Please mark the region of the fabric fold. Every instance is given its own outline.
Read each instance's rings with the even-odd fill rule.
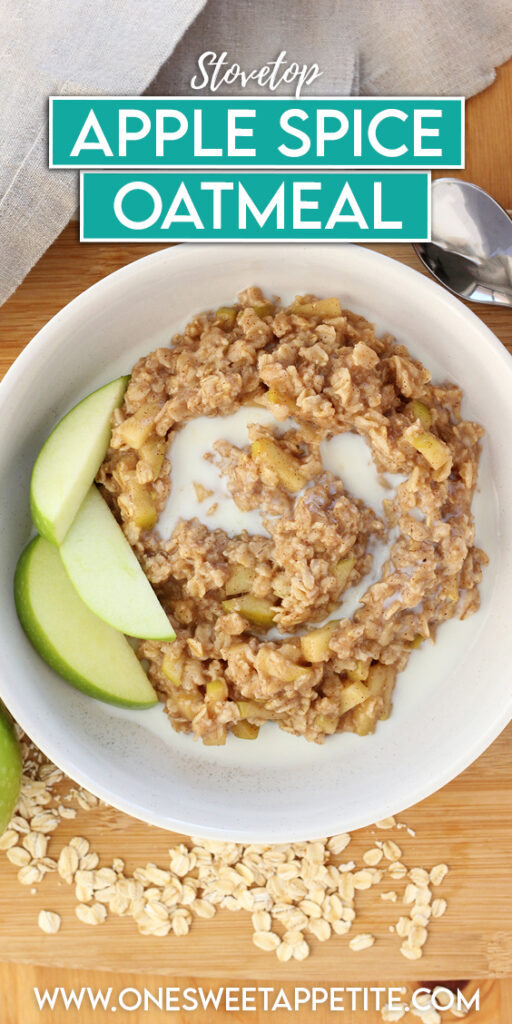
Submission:
[[[509,0],[451,0],[361,0],[188,0],[35,0],[0,0],[2,73],[0,91],[0,304],[8,297],[74,214],[78,196],[76,171],[48,170],[47,135],[47,105],[49,94],[93,95],[212,95],[207,88],[197,93],[190,86],[200,54],[208,50],[248,73],[286,52],[286,61],[307,65],[318,64],[322,72],[304,94],[330,96],[355,94],[376,95],[471,95],[492,83],[496,67],[512,54],[512,23]],[[239,80],[230,85],[224,83],[213,95],[258,95],[266,92],[251,84],[243,91]],[[295,95],[295,83],[280,86],[277,95]]]

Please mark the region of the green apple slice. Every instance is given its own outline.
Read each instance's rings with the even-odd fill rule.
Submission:
[[[0,701],[0,836],[3,834],[11,818],[16,806],[20,790],[22,767],[22,761],[20,749],[13,722],[4,706]]]
[[[98,471],[106,453],[111,435],[111,417],[113,412],[122,402],[129,377],[123,376],[93,392],[72,409],[56,426],[41,449],[32,472],[30,497],[32,518],[38,532],[52,543],[61,543]]]
[[[99,617],[123,633],[141,638],[169,641],[175,639],[175,633],[169,621],[121,528],[97,489],[94,485],[89,491],[60,548],[63,563],[72,583],[85,604]]]
[[[62,563],[58,548],[41,537],[35,537],[21,555],[15,572],[14,592],[17,611],[21,623],[32,644],[45,661],[68,682],[89,695],[112,704],[133,708],[147,708],[157,703],[157,697],[127,638],[96,617],[82,601],[71,583]]]

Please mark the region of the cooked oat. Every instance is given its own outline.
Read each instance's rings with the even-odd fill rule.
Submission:
[[[248,288],[233,306],[195,316],[169,348],[159,348],[135,365],[122,408],[115,413],[111,446],[97,479],[177,631],[175,643],[141,642],[138,653],[149,662],[149,674],[176,730],[190,732],[209,744],[224,744],[228,730],[243,738],[254,738],[265,720],[319,743],[335,731],[371,732],[390,712],[396,675],[406,667],[411,651],[424,640],[434,640],[438,625],[456,615],[463,619],[478,608],[478,585],[487,556],[475,545],[471,503],[476,484],[482,428],[460,417],[461,392],[454,384],[432,384],[430,372],[387,334],[379,338],[365,318],[341,308],[338,300],[303,296],[284,309],[266,300],[258,288]],[[228,415],[249,402],[274,411],[276,430],[256,425],[249,428],[250,444],[243,450],[219,438],[210,453],[239,507],[260,509],[268,536],[230,535],[194,520],[179,522],[168,541],[157,535],[157,519],[171,490],[171,444],[181,426],[198,415]],[[383,504],[383,519],[346,492],[341,481],[323,469],[319,442],[346,431],[359,433],[369,445],[378,473],[399,473],[405,478]],[[343,617],[343,591],[369,573],[372,541],[393,531],[394,537],[380,580],[369,586],[352,618]],[[340,606],[340,616],[324,630],[312,629]],[[288,634],[279,641],[265,637],[270,626]],[[291,415],[296,425],[283,433],[279,424]]]

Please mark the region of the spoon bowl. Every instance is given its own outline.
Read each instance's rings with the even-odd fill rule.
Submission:
[[[414,244],[415,251],[429,272],[443,285],[460,298],[471,301],[512,307],[512,220],[504,209],[482,189],[475,185],[458,179],[441,178],[432,183],[432,242]]]

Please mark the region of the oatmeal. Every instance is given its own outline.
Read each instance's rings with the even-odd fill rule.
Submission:
[[[379,337],[365,318],[341,308],[338,299],[301,296],[285,309],[266,299],[258,288],[249,288],[238,297],[238,304],[195,316],[169,348],[158,348],[135,365],[122,408],[115,412],[111,445],[97,480],[177,632],[175,643],[141,641],[138,651],[176,731],[192,732],[206,744],[223,744],[229,731],[242,738],[254,738],[265,721],[272,720],[287,731],[317,742],[340,730],[369,733],[390,714],[394,684],[414,648],[436,636],[437,627],[449,617],[465,618],[479,608],[478,586],[486,556],[474,543],[473,501],[483,428],[460,417],[461,391],[454,384],[433,385],[429,371],[389,335]],[[197,416],[227,416],[244,406],[261,406],[273,414],[272,427],[256,422],[248,428],[248,444],[240,447],[213,435],[209,455],[239,509],[259,511],[265,533],[254,535],[209,528],[197,518],[179,521],[168,540],[158,534],[158,518],[171,491],[171,443],[183,425]],[[384,501],[380,516],[344,487],[343,481],[323,466],[320,443],[349,430],[365,439],[379,474],[400,474],[400,482]],[[369,575],[375,543],[386,540],[390,548],[378,582],[370,582],[354,615],[343,615],[343,593]],[[198,503],[211,495],[196,489]]]

